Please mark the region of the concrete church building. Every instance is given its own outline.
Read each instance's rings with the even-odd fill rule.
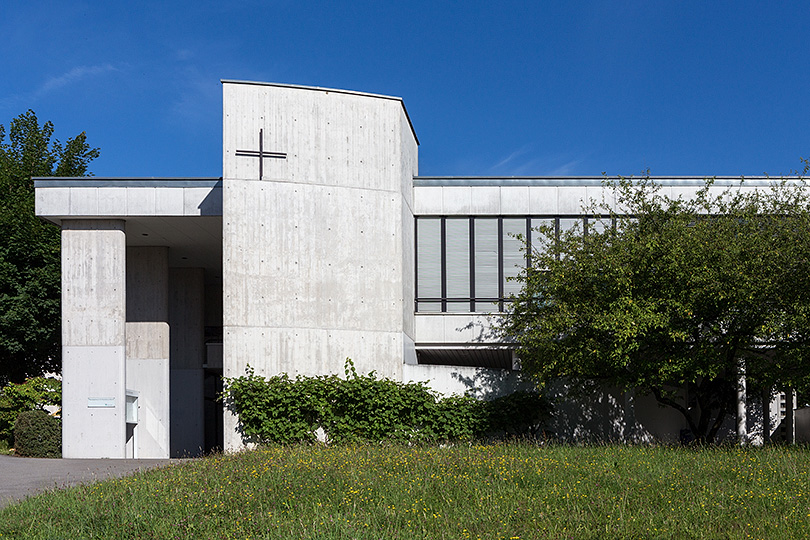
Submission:
[[[62,228],[63,456],[71,458],[158,458],[196,454],[214,448],[237,449],[243,446],[235,418],[216,401],[222,378],[243,375],[248,364],[264,375],[342,373],[345,359],[350,357],[358,370],[405,381],[420,380],[445,393],[472,391],[482,396],[510,391],[518,384],[511,350],[489,335],[491,317],[502,310],[517,285],[510,280],[526,262],[513,233],[529,235],[533,227],[550,220],[562,230],[581,219],[582,200],[602,197],[601,178],[550,178],[418,177],[418,139],[401,98],[346,91],[275,84],[223,81],[223,178],[61,178],[36,180],[36,212]],[[587,413],[575,405],[569,406],[565,425],[555,426],[561,435],[674,440],[685,426],[678,413],[658,408],[651,398],[608,393],[594,398]],[[688,195],[704,183],[697,178],[662,178],[667,193]],[[775,426],[793,407],[773,403],[764,424]],[[720,178],[718,187],[733,180]]]

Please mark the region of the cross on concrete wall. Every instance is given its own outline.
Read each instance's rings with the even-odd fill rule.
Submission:
[[[259,147],[258,151],[254,150],[236,150],[236,156],[254,157],[259,158],[259,180],[262,180],[263,176],[263,159],[267,158],[286,159],[287,155],[286,153],[278,152],[267,152],[263,151],[263,129],[259,129]]]

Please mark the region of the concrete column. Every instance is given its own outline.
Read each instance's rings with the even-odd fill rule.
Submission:
[[[62,226],[62,334],[63,358],[63,456],[67,458],[125,458],[126,427],[125,420],[125,389],[126,241],[124,220],[64,220]]]
[[[133,447],[134,453],[128,455],[140,458],[169,458],[169,356],[168,279],[168,247],[128,247],[127,252],[127,278],[126,371],[127,389],[138,391],[138,422],[134,429],[134,439],[127,444]]]
[[[747,444],[748,439],[747,424],[747,383],[744,363],[741,361],[738,366],[736,400],[736,428],[738,444],[743,445]]]
[[[771,417],[772,399],[771,392],[767,389],[762,391],[761,396],[762,418],[762,445],[768,445],[771,443],[771,438],[772,424]]]
[[[622,441],[628,443],[634,443],[639,441],[639,437],[638,428],[635,411],[635,405],[636,399],[635,390],[631,389],[623,393],[624,402],[623,405]]]
[[[172,457],[180,457],[200,454],[204,448],[204,374],[203,365],[205,358],[204,335],[205,288],[203,268],[170,268],[169,273],[169,320],[171,328],[170,335],[171,433],[170,445]]]
[[[785,416],[784,420],[785,428],[785,442],[789,444],[795,444],[795,394],[794,389],[790,388],[785,391]]]

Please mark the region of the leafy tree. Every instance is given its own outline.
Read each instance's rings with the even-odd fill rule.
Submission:
[[[13,444],[15,423],[20,413],[28,411],[43,410],[48,406],[61,407],[61,381],[50,377],[33,377],[20,384],[10,383],[0,390],[0,441],[6,441],[9,445]]]
[[[734,412],[739,369],[746,371],[749,391],[758,388],[769,394],[775,388],[806,387],[810,378],[810,201],[804,182],[777,182],[769,189],[731,188],[720,195],[712,195],[711,180],[690,200],[664,196],[649,178],[634,182],[624,179],[611,183],[620,214],[594,202],[587,210],[600,225],[554,237],[553,229],[542,230],[543,244],[533,251],[532,265],[518,278],[523,284],[499,330],[507,337],[516,341],[523,368],[542,382],[562,377],[579,384],[595,382],[652,393],[660,403],[682,413],[697,441],[712,443],[725,419]]]
[[[0,125],[0,387],[10,381],[21,382],[28,377],[60,369],[60,236],[58,227],[41,221],[34,215],[34,189],[32,176],[85,176],[90,162],[99,155],[99,150],[88,146],[84,132],[62,144],[53,138],[54,126],[50,121],[40,125],[34,112],[29,110],[10,122],[7,142],[5,126]]]

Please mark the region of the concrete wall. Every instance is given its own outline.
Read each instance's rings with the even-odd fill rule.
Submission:
[[[621,211],[616,205],[612,190],[602,186],[602,177],[570,178],[455,178],[419,177],[414,188],[414,215],[514,215],[518,216],[533,215],[581,215],[583,206],[592,201],[603,203],[612,210]],[[665,196],[689,198],[694,196],[698,189],[705,184],[702,178],[667,178],[655,179],[663,185],[658,193]],[[717,195],[739,182],[739,178],[731,179],[725,178],[710,189],[712,194]],[[750,190],[762,189],[769,182],[760,178],[747,181],[748,186],[737,189]]]
[[[430,313],[418,313],[415,317],[415,340],[418,345],[435,344],[458,344],[471,343],[480,344],[491,343],[496,344],[501,342],[500,338],[494,335],[493,324],[499,316],[484,314]]]
[[[222,211],[221,187],[218,179],[173,180],[169,179],[154,180],[82,178],[78,180],[51,178],[36,180],[35,204],[37,216],[47,217],[110,217],[149,216],[219,216]]]
[[[170,347],[171,351],[170,374],[171,398],[171,411],[170,422],[171,428],[170,453],[172,457],[186,457],[200,454],[204,449],[204,376],[203,365],[205,357],[204,332],[205,291],[204,272],[202,268],[170,268],[169,273],[170,294],[169,303],[169,319],[171,327]]]
[[[127,389],[138,392],[138,423],[134,428],[133,439],[130,443],[133,447],[132,457],[145,458],[169,458],[169,337],[168,300],[169,294],[168,271],[168,247],[127,247],[126,278],[127,295],[126,311],[127,315],[126,332],[126,373]]]
[[[554,405],[554,412],[547,427],[559,440],[571,442],[631,442],[644,443],[661,442],[678,443],[681,429],[688,427],[681,414],[671,408],[660,406],[653,396],[602,388],[573,388],[561,381],[547,387],[547,395]]]
[[[400,189],[402,194],[401,209],[401,254],[399,258],[402,262],[402,312],[404,337],[403,348],[403,356],[405,363],[416,364],[416,356],[414,346],[416,335],[414,314],[415,296],[415,236],[413,202],[413,177],[418,174],[418,144],[413,134],[409,120],[403,107],[400,113]]]
[[[404,365],[403,370],[403,382],[424,382],[431,389],[445,396],[469,394],[474,397],[488,399],[504,396],[519,390],[532,388],[531,384],[521,379],[519,371],[458,366],[430,365]]]
[[[63,222],[62,239],[62,334],[63,356],[63,456],[67,458],[125,457],[125,402],[126,380],[125,366],[126,276],[126,242],[123,220],[68,220]]]
[[[223,88],[223,276],[224,376],[242,375],[248,363],[264,376],[284,372],[309,375],[342,372],[345,359],[351,357],[360,373],[376,370],[382,376],[400,379],[404,354],[412,337],[413,277],[412,251],[412,213],[409,207],[412,177],[416,170],[416,141],[399,99],[316,89],[225,82]],[[236,155],[237,150],[258,150],[259,129],[264,133],[263,150],[287,153],[286,159],[264,159],[261,180],[257,158]],[[226,449],[242,446],[231,417],[226,425]]]

